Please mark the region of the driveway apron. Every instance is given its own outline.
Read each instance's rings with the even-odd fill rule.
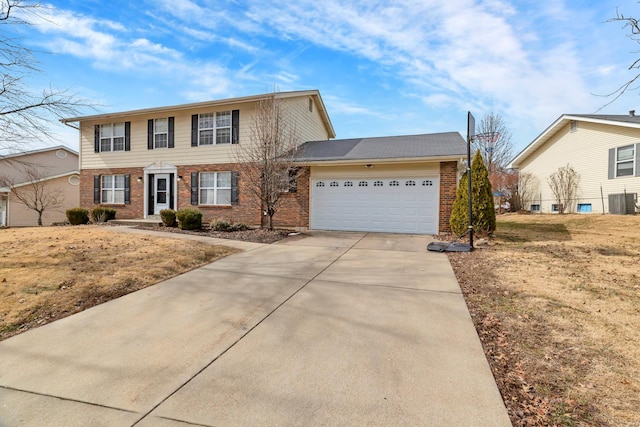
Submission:
[[[457,283],[445,254],[425,252],[429,237],[375,234],[317,232],[271,245],[259,245],[180,276],[12,338],[0,343],[0,426],[61,425],[138,426],[223,425],[511,425]]]

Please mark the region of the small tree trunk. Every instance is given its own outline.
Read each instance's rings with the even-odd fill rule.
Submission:
[[[38,226],[42,226],[43,225],[42,220],[42,216],[43,212],[42,211],[38,211]]]

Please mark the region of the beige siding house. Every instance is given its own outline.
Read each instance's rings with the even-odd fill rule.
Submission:
[[[36,187],[46,194],[55,195],[59,202],[56,206],[46,209],[43,215],[43,225],[66,221],[66,209],[79,206],[79,166],[78,153],[64,146],[59,146],[0,157],[0,226],[38,226],[38,213],[26,207],[16,196],[15,192],[19,192],[29,197],[33,197]]]
[[[221,219],[255,225],[262,223],[263,214],[251,196],[237,152],[254,144],[251,130],[259,103],[275,94],[262,95],[63,119],[79,129],[80,149],[80,205],[89,209],[97,205],[115,207],[117,219],[157,218],[160,210],[195,207],[203,213],[205,222]],[[274,225],[278,227],[427,233],[432,234],[448,230],[448,220],[456,188],[457,166],[466,151],[464,139],[457,133],[346,140],[335,140],[335,133],[320,94],[317,90],[275,93],[301,144],[296,160],[297,179],[291,190],[281,196],[279,209],[274,217]]]
[[[519,169],[521,173],[531,173],[534,177],[534,196],[528,207],[532,212],[557,212],[558,207],[547,181],[548,177],[560,168],[569,164],[580,174],[580,181],[577,198],[567,207],[569,212],[590,213],[633,213],[636,209],[640,187],[640,118],[632,112],[628,115],[594,115],[568,114],[560,117],[520,153],[512,160],[511,167]]]

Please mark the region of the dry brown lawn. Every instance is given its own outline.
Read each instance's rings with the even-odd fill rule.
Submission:
[[[472,253],[458,253],[449,255],[514,425],[640,425],[640,216],[586,215],[509,215],[498,216],[498,228],[490,245]]]
[[[185,272],[237,251],[232,248],[179,239],[117,233],[104,226],[77,226],[73,227],[52,227],[0,229],[0,340],[145,287]]]

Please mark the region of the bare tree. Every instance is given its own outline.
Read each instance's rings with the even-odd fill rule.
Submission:
[[[263,214],[261,223],[262,227],[273,229],[273,217],[277,211],[280,198],[282,194],[289,191],[297,173],[293,161],[293,157],[295,150],[299,143],[297,131],[276,93],[258,102],[250,128],[251,140],[246,144],[239,145],[236,154],[238,162],[242,164],[241,177],[243,181],[243,187],[250,195],[249,202],[258,204]]]
[[[11,31],[16,25],[30,25],[19,16],[38,16],[38,11],[42,6],[38,3],[22,0],[0,0],[0,149],[15,150],[30,141],[46,138],[55,139],[50,127],[59,118],[76,115],[81,107],[94,106],[90,102],[81,99],[67,89],[60,90],[50,87],[37,92],[31,89],[26,82],[33,73],[40,71],[33,51],[21,44],[21,39]]]
[[[492,112],[485,114],[476,127],[476,137],[474,141],[475,145],[479,149],[489,173],[505,169],[512,156],[512,150],[513,146],[511,141],[512,135],[503,118],[498,114]]]
[[[511,210],[514,211],[527,210],[533,201],[535,195],[538,191],[539,185],[537,178],[530,172],[526,172],[522,173],[510,173],[505,185],[507,198],[511,206]]]
[[[568,163],[566,166],[558,168],[558,170],[550,175],[547,180],[553,194],[560,214],[567,212],[571,212],[579,190],[580,175]]]
[[[13,196],[21,203],[29,209],[38,213],[38,225],[43,226],[42,218],[45,211],[58,208],[62,206],[64,201],[64,197],[63,193],[59,188],[52,186],[43,168],[36,165],[23,163],[19,165],[21,172],[23,183],[17,183],[12,179],[6,176],[0,176],[0,185],[9,188]]]

